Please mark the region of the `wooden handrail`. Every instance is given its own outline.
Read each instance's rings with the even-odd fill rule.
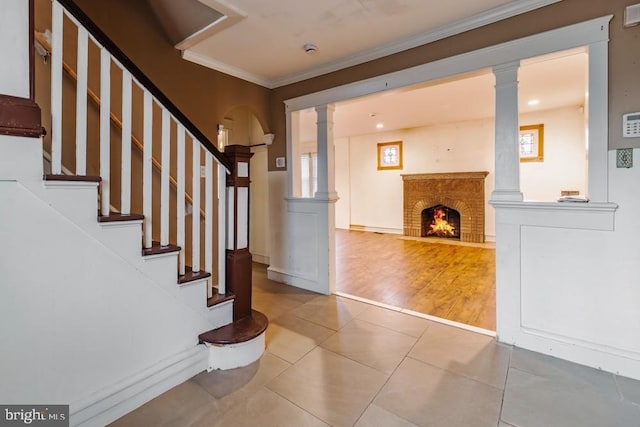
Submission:
[[[49,42],[44,35],[45,34],[36,31],[34,33],[34,37],[43,47],[49,51],[51,51],[51,47]],[[87,94],[90,100],[99,108],[101,104],[99,96],[91,89],[87,87]],[[77,74],[73,68],[63,61],[63,69],[70,78],[77,82]],[[112,112],[110,112],[110,119],[113,125],[121,131],[122,129],[122,121]],[[143,151],[143,144],[132,132],[131,137],[134,146],[142,153]],[[162,166],[153,155],[152,157],[152,164],[157,171],[161,171]],[[174,177],[170,175],[169,178],[171,185],[174,189],[177,189],[177,182]],[[193,204],[192,196],[185,192],[185,198],[189,203]],[[201,209],[200,215],[204,217],[204,210]]]
[[[95,39],[100,44],[108,50],[114,58],[122,64],[143,87],[147,90],[192,134],[217,160],[221,164],[229,171],[231,171],[231,164],[224,154],[220,152],[217,148],[171,101],[115,44],[76,4],[73,0],[54,0],[59,2],[74,18],[84,26]]]

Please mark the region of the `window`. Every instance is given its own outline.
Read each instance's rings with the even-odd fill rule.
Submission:
[[[301,196],[307,198],[315,197],[314,196],[317,190],[317,153],[305,153],[301,155]]]

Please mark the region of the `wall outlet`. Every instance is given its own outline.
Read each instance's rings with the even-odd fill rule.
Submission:
[[[206,176],[206,166],[200,166],[200,176],[201,178],[205,178]]]
[[[279,168],[283,168],[286,166],[285,157],[277,157],[276,160],[276,167]]]

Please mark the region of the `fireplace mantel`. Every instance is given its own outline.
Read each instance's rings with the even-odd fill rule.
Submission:
[[[479,171],[477,172],[458,172],[407,174],[402,175],[403,183],[404,207],[403,211],[404,235],[416,237],[421,237],[422,231],[422,224],[421,215],[423,210],[438,205],[444,205],[455,209],[461,214],[460,237],[461,241],[481,243],[485,241],[485,193],[484,182],[488,171]]]

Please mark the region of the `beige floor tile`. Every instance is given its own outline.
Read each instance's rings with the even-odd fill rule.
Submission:
[[[321,348],[316,348],[304,357],[300,361],[267,384],[267,387],[300,407],[333,426],[352,426],[357,420],[386,381],[387,376],[373,369]]]
[[[419,426],[473,427],[496,426],[498,422],[503,391],[485,384],[406,357],[373,402],[379,406],[390,412]]]
[[[354,427],[415,427],[416,425],[376,405],[371,404],[360,418]]]
[[[302,357],[333,334],[336,332],[333,330],[297,317],[292,315],[283,315],[271,321],[267,331],[266,338],[267,350],[271,353],[291,363],[295,363]]]
[[[268,389],[262,388],[240,404],[235,406],[221,417],[214,417],[206,415],[192,424],[193,427],[219,426],[224,427],[271,427],[275,426],[284,427],[316,427],[327,426],[327,424]]]
[[[538,427],[562,427],[569,426],[592,427],[624,427],[640,425],[640,408],[615,396],[606,396],[589,387],[578,387],[560,379],[556,380],[535,375],[512,368],[509,372],[501,418],[504,422],[518,426]]]
[[[299,317],[329,328],[337,330],[344,326],[370,306],[359,301],[333,296],[319,296],[312,300],[296,308],[291,313]]]
[[[190,381],[200,386],[216,399],[215,406],[210,408],[209,415],[220,416],[236,405],[240,404],[261,389],[263,385],[279,375],[291,366],[289,363],[265,351],[261,359],[254,363],[245,367],[223,371],[204,372],[194,377]]]
[[[596,393],[612,398],[619,398],[619,394],[614,375],[606,372],[573,363],[550,356],[518,348],[514,348],[510,367],[536,376],[546,378],[565,385],[572,388],[590,390]]]
[[[418,317],[387,309],[375,306],[370,306],[356,317],[357,319],[362,320],[400,332],[404,334],[416,337],[420,337],[432,322]]]
[[[435,323],[422,335],[408,356],[416,359],[464,376],[480,381],[503,390],[510,359],[511,347],[496,343],[494,338],[453,327]]]
[[[389,375],[394,371],[416,342],[417,338],[403,334],[381,326],[358,320],[354,320],[341,329],[321,344],[321,347],[339,354]]]
[[[216,406],[215,399],[195,382],[187,381],[173,388],[112,423],[111,425],[115,427],[164,426],[182,426],[187,425],[197,419],[203,414]]]
[[[291,311],[304,304],[304,302],[298,300],[287,296],[282,296],[264,293],[254,293],[252,299],[252,308],[257,310],[263,313],[271,320]]]

